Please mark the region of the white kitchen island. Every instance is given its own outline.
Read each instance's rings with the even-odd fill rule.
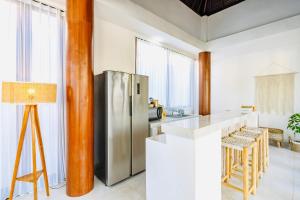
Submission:
[[[226,112],[219,114],[204,116],[200,116],[169,123],[162,124],[162,131],[164,134],[151,137],[146,139],[146,190],[147,200],[221,200],[221,145],[222,129],[231,127],[241,122],[246,122],[248,126],[257,126],[257,113],[253,112],[246,114],[239,112]]]

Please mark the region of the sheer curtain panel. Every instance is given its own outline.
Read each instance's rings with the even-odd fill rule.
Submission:
[[[195,63],[195,60],[189,57],[151,43],[137,38],[137,62],[136,73],[149,76],[149,96],[159,100],[160,103],[166,107],[177,108],[183,108],[187,114],[197,113],[198,101],[197,79],[198,75]]]
[[[49,181],[50,186],[54,186],[65,181],[65,123],[64,112],[65,108],[64,85],[64,48],[65,28],[64,12],[30,0],[0,0],[0,25],[1,29],[0,34],[0,81],[26,81],[56,83],[58,87],[57,100],[57,104],[47,105],[39,105],[39,111],[42,134]],[[0,199],[8,198],[12,175],[23,114],[23,107],[19,106],[0,103],[0,110]],[[22,152],[22,157],[19,168],[18,175],[23,175],[31,172],[32,168],[31,155],[31,130],[29,124]],[[21,195],[28,192],[32,192],[32,185],[20,182],[16,182],[15,195]],[[39,181],[39,190],[43,189],[43,177]],[[38,169],[42,167],[37,153]]]
[[[177,53],[170,52],[169,55],[169,91],[168,89],[169,102],[168,106],[173,107],[181,107],[188,108],[192,109],[194,103],[193,98],[195,94],[195,81],[194,76],[195,70],[194,61],[190,58]]]
[[[142,40],[137,40],[137,73],[140,74],[149,76],[149,96],[155,99],[159,99],[161,104],[166,105],[168,100],[167,99],[167,90],[168,80],[166,79],[168,70],[167,65],[168,67],[168,54],[167,50],[158,46]]]

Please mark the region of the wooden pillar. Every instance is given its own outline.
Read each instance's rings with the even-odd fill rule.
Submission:
[[[209,52],[202,52],[200,53],[199,54],[199,114],[202,115],[208,115],[210,114],[211,104],[210,106],[211,100],[211,53]]]
[[[67,68],[66,72],[67,100],[67,178],[66,189],[67,195],[74,197],[84,195],[93,189],[94,183],[93,143],[94,124],[93,121],[93,79],[92,56],[92,44],[93,22],[93,0],[67,0],[67,27],[68,31],[67,44]]]

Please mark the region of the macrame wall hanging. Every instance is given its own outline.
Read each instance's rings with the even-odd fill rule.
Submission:
[[[256,91],[255,98],[256,96],[256,102],[257,108],[260,112],[265,113],[273,113],[282,115],[289,114],[293,113],[294,109],[294,95],[295,73],[287,73],[285,74],[279,74],[271,75],[257,76],[255,77]]]

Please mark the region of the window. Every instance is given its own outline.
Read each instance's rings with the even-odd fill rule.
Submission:
[[[64,27],[65,23],[64,12],[34,1],[28,0],[0,0],[0,75],[0,84],[4,81],[26,81],[56,83],[58,87],[56,104],[43,105],[39,105],[40,122],[43,138],[46,162],[50,187],[56,185],[64,181],[65,175],[65,155],[64,150],[65,146],[64,117],[64,85],[63,81],[64,71],[64,42],[65,38]],[[15,158],[21,126],[23,114],[23,107],[0,103],[0,191],[0,199],[6,199],[9,193]],[[30,125],[28,125],[27,132],[22,152],[22,156],[18,171],[20,176],[32,172],[31,165]],[[16,184],[15,191],[15,195],[19,195],[28,192],[32,192],[32,186],[27,184]],[[37,167],[40,168],[40,163],[39,154],[37,154]],[[44,185],[40,180],[39,185]]]
[[[158,101],[166,107],[184,108],[185,112],[190,113],[196,113],[197,99],[197,75],[195,64],[195,60],[191,58],[159,46],[137,38],[137,66],[136,70],[138,74],[146,75],[149,76],[149,97],[160,100]]]

